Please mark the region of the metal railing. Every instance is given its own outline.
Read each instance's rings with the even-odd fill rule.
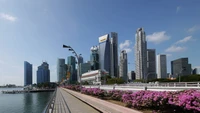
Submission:
[[[57,88],[56,88],[52,96],[44,110],[43,113],[53,113],[53,112],[55,101],[56,96]]]

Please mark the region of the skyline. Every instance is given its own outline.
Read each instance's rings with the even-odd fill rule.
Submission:
[[[66,1],[62,0],[58,2],[50,0],[36,1],[30,1],[22,0],[18,1],[12,0],[0,0],[0,85],[12,83],[18,85],[23,85],[23,62],[27,61],[33,64],[33,83],[36,83],[36,72],[37,68],[43,60],[49,63],[51,74],[50,80],[53,82],[57,80],[57,72],[56,70],[57,58],[62,58],[67,59],[67,57],[73,55],[67,50],[62,48],[63,44],[69,45],[75,49],[77,53],[81,53],[85,61],[90,60],[90,48],[98,44],[98,37],[111,32],[115,32],[118,33],[118,39],[119,51],[125,49],[127,52],[129,63],[134,63],[134,53],[135,35],[137,28],[143,27],[146,33],[147,41],[147,49],[156,49],[156,54],[167,54],[167,72],[171,72],[170,61],[184,57],[188,57],[192,67],[200,67],[200,62],[197,62],[200,55],[197,49],[198,48],[200,32],[200,24],[198,20],[200,19],[200,7],[198,7],[199,1],[163,1],[133,1],[129,0],[125,2],[121,0],[113,1],[95,1],[85,0],[84,2],[80,0],[74,1],[70,0]],[[128,71],[135,70],[135,64],[128,64]]]

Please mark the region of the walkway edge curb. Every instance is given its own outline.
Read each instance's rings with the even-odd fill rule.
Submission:
[[[115,104],[114,104],[110,102],[108,102],[104,100],[93,97],[83,94],[82,94],[78,92],[73,91],[68,89],[63,88],[61,88],[77,98],[83,101],[91,106],[92,106],[100,111],[102,111],[104,113],[143,113],[139,111],[138,111],[125,107]]]

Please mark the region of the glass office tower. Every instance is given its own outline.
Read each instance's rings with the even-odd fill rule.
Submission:
[[[106,34],[106,35],[99,37],[99,55],[100,69],[106,71],[110,73],[111,71],[111,61],[110,57],[111,59],[110,54],[111,56],[110,51],[110,43],[109,34]]]
[[[50,82],[50,75],[49,64],[46,62],[44,62],[40,65],[42,66],[38,66],[37,75],[37,85],[39,83],[43,83]]]
[[[57,59],[57,81],[60,82],[64,79],[66,78],[66,72],[65,59]]]
[[[24,86],[31,85],[32,83],[32,64],[28,63],[30,62],[24,61]]]

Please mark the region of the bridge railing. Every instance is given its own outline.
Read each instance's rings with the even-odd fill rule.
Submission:
[[[55,101],[56,94],[57,88],[56,88],[52,96],[44,110],[43,113],[53,113],[53,112]]]

